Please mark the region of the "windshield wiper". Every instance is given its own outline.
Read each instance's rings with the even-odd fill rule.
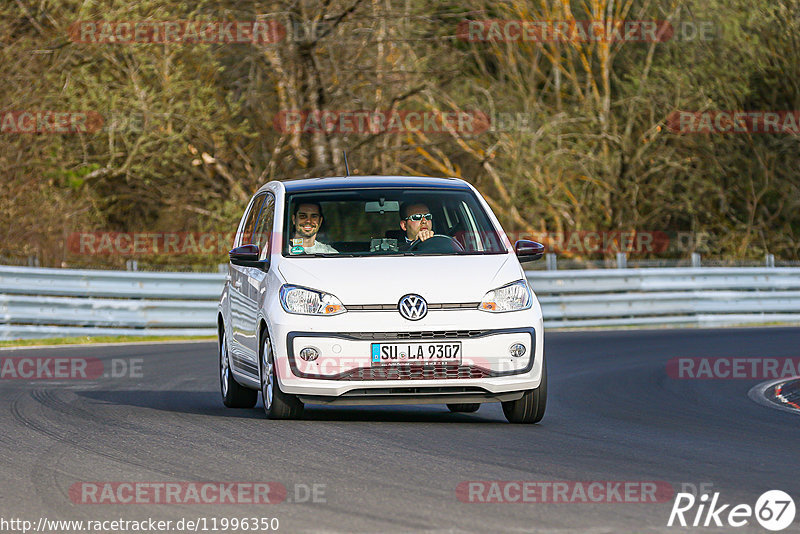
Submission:
[[[360,255],[352,253],[316,253],[311,255],[311,256],[318,257],[358,257],[362,255]]]

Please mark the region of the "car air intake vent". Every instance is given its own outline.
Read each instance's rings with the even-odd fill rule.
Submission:
[[[374,332],[352,333],[348,335],[361,340],[407,340],[430,339],[465,339],[481,337],[487,334],[488,330],[451,330],[449,331],[428,331],[406,332]]]
[[[398,364],[375,367],[364,367],[355,369],[341,376],[339,380],[361,380],[365,381],[384,380],[425,380],[485,378],[491,376],[491,371],[475,366],[441,365],[405,364]]]

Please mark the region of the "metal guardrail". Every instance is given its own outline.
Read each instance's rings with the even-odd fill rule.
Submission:
[[[539,298],[547,327],[576,327],[650,325],[685,325],[708,326],[781,322],[800,323],[800,268],[654,268],[571,271],[540,271],[527,273],[529,282]],[[155,273],[54,269],[0,266],[0,339],[113,335],[215,335],[215,314],[225,275],[217,273]]]
[[[609,269],[605,270],[557,271],[527,272],[528,280],[539,298],[547,327],[572,327],[664,325],[723,326],[737,324],[800,323],[800,268],[703,268]]]
[[[138,298],[194,300],[216,300],[220,296],[224,275],[217,273],[163,273],[116,271],[59,269],[0,266],[0,294],[50,295],[89,297]]]
[[[215,335],[215,314],[225,275],[218,273],[155,273],[115,271],[58,269],[0,266],[0,340],[6,339],[114,335],[161,335],[166,336]]]

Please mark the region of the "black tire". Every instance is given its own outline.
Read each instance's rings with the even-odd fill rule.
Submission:
[[[480,407],[480,403],[456,403],[452,404],[446,404],[449,410],[454,413],[472,413],[477,411]]]
[[[543,417],[546,409],[547,391],[547,380],[546,361],[543,360],[542,373],[542,379],[539,387],[532,390],[526,391],[520,399],[513,401],[502,402],[502,409],[509,423],[530,424],[538,423]]]
[[[224,405],[229,408],[252,408],[256,405],[258,398],[258,391],[244,387],[236,381],[230,368],[230,364],[226,334],[223,328],[219,342],[219,370],[221,394]]]
[[[260,357],[260,376],[262,399],[265,413],[269,419],[298,419],[303,415],[304,405],[296,396],[282,392],[278,383],[276,373],[277,366],[275,366],[271,344],[268,336],[262,334]],[[267,390],[270,385],[272,390]]]

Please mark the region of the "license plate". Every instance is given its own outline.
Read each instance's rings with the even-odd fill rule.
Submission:
[[[417,343],[372,343],[372,365],[378,365],[402,363],[417,363],[434,364],[439,363],[444,364],[461,363],[462,358],[461,349],[461,342],[437,343],[430,343],[421,342]]]

